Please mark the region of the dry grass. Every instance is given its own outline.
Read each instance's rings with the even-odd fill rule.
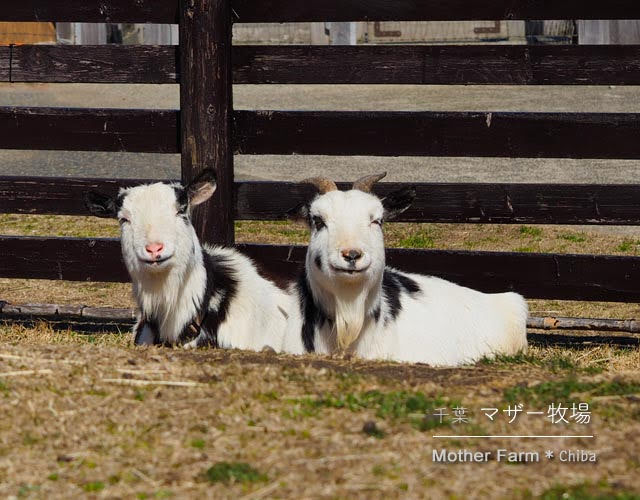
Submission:
[[[547,493],[546,498],[563,498],[561,493],[591,491],[608,498],[640,491],[639,426],[640,352],[601,347],[585,351],[534,348],[529,355],[454,370],[350,360],[208,350],[193,352],[160,348],[130,348],[128,336],[112,335],[85,337],[68,332],[55,332],[42,325],[35,329],[0,327],[0,399],[0,495],[36,498],[67,498],[91,495],[112,498],[425,498],[530,498]],[[571,387],[590,387],[591,393],[567,393],[565,399],[591,402],[594,420],[587,426],[571,425],[560,430],[541,417],[523,418],[515,424],[489,422],[479,411],[484,407],[506,408],[511,393],[517,389],[527,407],[542,409],[546,393],[538,389],[546,381],[558,392]],[[432,463],[432,449],[496,450],[590,449],[599,451],[598,464],[563,464],[556,461],[514,465],[500,463],[443,465]],[[596,435],[595,439],[518,441],[469,439],[433,439],[433,433],[551,434],[563,431]],[[461,404],[470,409],[471,424],[430,429],[433,418],[424,419],[420,409]],[[378,433],[362,432],[367,421],[375,421]],[[147,381],[141,386],[118,383]],[[178,381],[185,387],[167,385]]]

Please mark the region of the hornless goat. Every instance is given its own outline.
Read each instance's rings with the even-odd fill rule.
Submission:
[[[382,226],[384,222],[407,209],[416,197],[413,188],[398,191],[381,200],[370,192],[373,184],[384,177],[385,173],[366,177],[355,182],[352,190],[340,192],[333,181],[316,177],[302,182],[316,186],[320,194],[309,203],[299,205],[289,213],[294,217],[306,221],[311,231],[311,238],[306,257],[305,271],[296,286],[302,312],[302,335],[306,350],[324,353],[351,352],[363,358],[427,363],[433,365],[458,365],[501,354],[510,355],[527,349],[526,331],[527,303],[517,293],[486,294],[434,277],[406,273],[385,266],[385,250]]]
[[[140,316],[134,328],[135,344],[179,344],[189,348],[209,345],[231,348],[259,350],[265,347],[292,353],[304,352],[300,334],[298,306],[294,298],[261,276],[250,259],[233,249],[214,246],[201,246],[190,218],[191,209],[211,197],[216,187],[214,171],[206,169],[188,187],[177,183],[157,183],[121,189],[116,199],[94,192],[87,193],[85,201],[90,213],[102,217],[117,217],[120,223],[123,258],[133,282],[133,292],[140,310]],[[295,321],[288,315],[293,310]]]

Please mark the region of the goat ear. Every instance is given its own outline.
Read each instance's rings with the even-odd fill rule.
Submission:
[[[208,200],[214,193],[216,189],[216,175],[214,169],[208,168],[201,172],[192,182],[185,187],[187,194],[189,205],[194,206],[198,205]]]
[[[85,193],[84,198],[85,206],[92,215],[104,218],[111,218],[116,217],[118,210],[117,203],[115,199],[107,195],[93,191]]]
[[[416,197],[416,188],[413,186],[409,187],[405,187],[391,193],[386,197],[381,200],[384,208],[384,219],[389,220],[394,218],[409,208]]]
[[[287,211],[286,215],[288,219],[299,222],[309,223],[309,205],[306,203],[300,203],[291,209]]]

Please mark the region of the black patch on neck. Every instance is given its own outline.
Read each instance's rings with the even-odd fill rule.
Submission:
[[[298,281],[298,288],[300,299],[300,304],[303,322],[302,327],[302,339],[307,352],[315,352],[314,339],[316,326],[322,326],[324,322],[329,320],[326,314],[315,302],[307,278],[306,270],[303,270]]]
[[[410,278],[386,267],[383,276],[383,281],[382,285],[384,298],[388,306],[388,311],[385,320],[385,324],[392,320],[395,320],[402,309],[400,297],[404,292],[412,295],[420,292],[420,288],[417,282]]]
[[[378,320],[379,322],[381,311],[381,306],[379,303],[374,310],[373,309],[372,316],[377,324]]]
[[[218,328],[226,320],[231,302],[236,297],[238,281],[235,277],[235,270],[230,259],[221,255],[212,255],[201,248],[207,278],[206,289],[201,303],[196,305],[197,315],[184,328],[179,338],[179,343],[183,344],[192,340],[201,332],[206,332],[206,338],[202,338],[198,343],[198,347],[207,345],[217,347],[218,343]],[[213,296],[221,296],[216,310],[209,310],[209,302]],[[198,328],[196,332],[192,327],[195,322]],[[200,326],[197,323],[199,319],[203,322]]]
[[[320,255],[319,254],[315,256],[314,261],[318,269],[322,270],[322,259]]]

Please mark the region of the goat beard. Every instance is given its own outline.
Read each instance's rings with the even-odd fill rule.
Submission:
[[[340,351],[346,351],[357,339],[361,332],[364,323],[365,315],[365,311],[366,293],[361,292],[352,296],[341,297],[335,301],[335,321],[337,336],[337,343]]]

